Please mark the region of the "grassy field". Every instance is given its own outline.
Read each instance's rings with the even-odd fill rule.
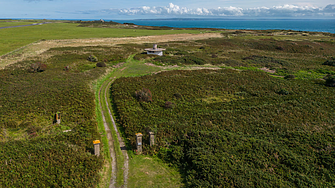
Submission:
[[[184,187],[183,181],[180,174],[177,169],[170,167],[157,157],[153,157],[140,155],[130,155],[130,161],[129,166],[130,166],[128,183],[128,187],[139,188],[153,187],[154,188],[171,188]]]
[[[41,21],[18,21],[20,20],[16,21],[4,20],[0,20],[0,27],[16,26],[21,25],[27,25],[35,23],[40,23]]]
[[[48,24],[35,26],[15,28],[3,29],[0,30],[0,44],[1,48],[0,51],[0,55],[3,55],[16,49],[29,44],[36,41],[42,40],[65,39],[97,38],[124,37],[134,37],[139,36],[160,35],[170,34],[191,33],[199,33],[202,31],[190,30],[136,30],[128,29],[106,28],[100,28],[78,27],[77,28],[78,24],[74,23],[52,23]]]

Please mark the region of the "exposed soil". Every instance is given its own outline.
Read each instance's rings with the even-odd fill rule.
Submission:
[[[276,73],[276,70],[270,70],[269,68],[265,67],[261,68],[259,68],[259,69],[269,73],[273,73],[272,74]]]

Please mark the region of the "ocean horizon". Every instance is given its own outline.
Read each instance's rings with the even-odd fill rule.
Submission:
[[[219,18],[163,18],[159,19],[102,19],[108,21],[112,21],[120,23],[132,23],[137,25],[150,26],[163,26],[175,28],[203,28],[226,29],[255,30],[292,30],[297,31],[320,32],[335,33],[335,19],[275,19],[271,18],[267,19],[266,18],[260,19],[247,19],[229,18],[225,19]],[[50,20],[68,20],[75,21],[77,20],[88,21],[101,20],[99,19],[47,19]],[[1,19],[6,19],[21,20],[21,18],[4,18],[0,18]],[[22,18],[23,19],[39,19],[37,18]]]
[[[227,29],[231,29],[254,30],[292,30],[299,31],[322,32],[335,33],[335,19],[270,19],[259,19],[255,20],[249,19],[248,20],[244,19],[180,19],[176,18],[174,19],[147,19],[125,20],[112,20],[119,23],[133,23],[137,25],[156,26],[164,26],[178,28],[204,28]]]

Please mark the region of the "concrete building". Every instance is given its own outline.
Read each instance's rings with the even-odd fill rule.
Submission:
[[[156,55],[162,56],[163,55],[163,51],[167,49],[161,48],[157,48],[157,44],[155,44],[154,43],[153,48],[148,48],[144,49],[147,51],[147,54]]]

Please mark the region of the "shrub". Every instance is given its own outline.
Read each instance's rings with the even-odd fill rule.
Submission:
[[[330,60],[328,60],[323,63],[323,65],[334,66],[335,66],[335,58],[334,57]]]
[[[285,49],[281,46],[277,46],[276,49],[279,50],[283,50]]]
[[[175,104],[169,101],[166,101],[164,107],[164,108],[169,109],[171,109],[175,107]]]
[[[86,59],[89,61],[93,62],[97,62],[98,60],[98,58],[96,56],[92,55],[91,55]]]
[[[174,97],[178,99],[182,98],[182,95],[180,93],[176,93],[175,92]]]
[[[106,64],[103,62],[99,62],[95,65],[98,67],[106,67]]]
[[[283,89],[282,89],[276,93],[279,93],[277,94],[284,95],[288,95],[289,93],[287,90]]]
[[[288,75],[283,78],[285,79],[294,79],[295,77],[295,75]]]
[[[185,51],[180,51],[182,50],[178,51],[178,52],[174,54],[177,55],[188,55],[189,53]]]
[[[5,122],[5,128],[17,128],[18,127],[18,123],[14,121],[8,121],[10,122]]]
[[[184,57],[185,64],[192,64],[203,65],[205,63],[203,59],[193,56],[188,56]]]
[[[326,82],[325,85],[331,87],[335,87],[335,75],[327,75],[325,78]]]
[[[139,90],[135,92],[135,95],[137,99],[141,102],[143,101],[146,102],[151,102],[152,100],[152,95],[150,90],[146,88],[141,89],[143,90]]]
[[[45,71],[47,67],[46,65],[41,63],[42,62],[36,62],[38,63],[31,64],[30,69],[29,71],[32,72],[41,72]]]

